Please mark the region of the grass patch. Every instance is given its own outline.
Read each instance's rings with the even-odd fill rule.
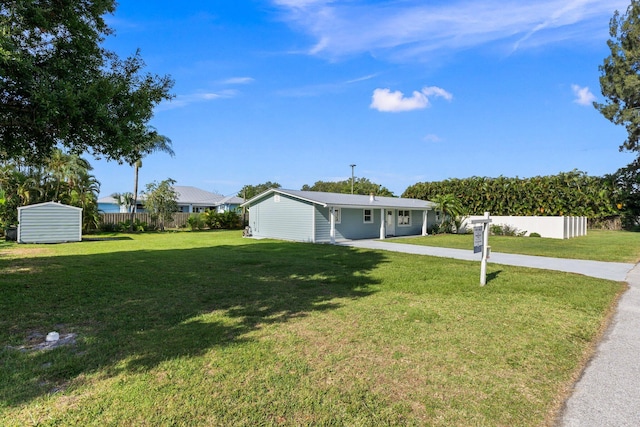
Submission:
[[[589,230],[587,235],[569,239],[533,238],[528,237],[494,236],[489,236],[489,244],[493,252],[553,257],[558,258],[579,259],[614,262],[635,263],[640,262],[640,236],[637,232],[598,230]],[[442,234],[411,238],[390,239],[387,241],[394,242],[430,246],[473,250],[473,234]]]
[[[241,239],[236,231],[134,235],[126,240],[108,240],[56,245],[5,245],[0,252],[0,425],[359,425],[496,425],[525,426],[549,424],[585,360],[622,285],[618,283],[575,275],[514,267],[489,265],[491,280],[486,287],[477,286],[477,263],[333,246]],[[76,334],[76,345],[45,351],[19,351],[34,336],[53,331]]]

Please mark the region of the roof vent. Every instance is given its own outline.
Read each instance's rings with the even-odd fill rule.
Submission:
[[[370,194],[370,202],[374,202],[375,200],[375,196],[373,192],[371,193]]]

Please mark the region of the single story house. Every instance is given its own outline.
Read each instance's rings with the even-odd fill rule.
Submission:
[[[245,200],[242,198],[236,196],[235,194],[231,196],[227,196],[220,200],[216,202],[216,211],[219,213],[230,212],[228,211],[236,212],[240,212],[241,209],[240,206]]]
[[[295,241],[334,243],[338,240],[347,240],[373,238],[383,239],[388,236],[427,235],[427,229],[436,222],[435,210],[436,206],[433,202],[415,199],[331,193],[323,192],[288,190],[278,188],[268,190],[241,204],[248,209],[249,225],[252,236]]]
[[[82,208],[66,205],[56,202],[42,203],[24,206],[18,208],[18,220],[17,239],[18,243],[54,243],[82,241]]]
[[[214,210],[220,212],[237,209],[243,200],[239,198],[232,196],[227,197],[191,186],[175,186],[173,187],[177,194],[178,211],[188,213],[199,212],[203,212],[207,210]],[[125,206],[119,206],[116,200],[113,197],[109,196],[98,199],[98,208],[101,213],[127,213]],[[144,213],[144,194],[139,194],[136,212]]]

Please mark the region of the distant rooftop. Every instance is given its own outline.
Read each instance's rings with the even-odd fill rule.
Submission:
[[[192,204],[199,205],[214,206],[229,202],[221,202],[229,197],[227,197],[191,186],[173,186],[178,196],[177,201],[179,205],[187,205]],[[98,203],[117,203],[113,197],[109,196],[98,199]],[[138,194],[138,201],[144,201],[145,198],[143,193]],[[241,203],[242,199],[241,200],[237,203]]]

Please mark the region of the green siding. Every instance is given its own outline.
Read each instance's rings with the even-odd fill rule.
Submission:
[[[336,240],[345,239],[353,239],[378,238],[380,231],[380,209],[372,208],[373,218],[373,223],[364,223],[364,208],[341,208],[341,222],[336,224]],[[318,206],[316,209],[316,233],[317,241],[322,242],[326,242],[330,241],[330,226],[329,207],[325,208]]]
[[[315,208],[316,239],[317,242],[330,242],[330,225],[329,208],[324,208],[320,206],[316,205]],[[343,237],[338,237],[338,233],[336,231],[336,238],[339,239]]]
[[[275,238],[279,239],[311,242],[315,241],[313,233],[313,212],[314,208],[311,203],[293,199],[285,195],[272,193],[263,199],[259,200],[252,204],[249,210],[249,225],[251,226],[253,235],[257,237]],[[279,196],[279,201],[276,201],[276,196]]]

